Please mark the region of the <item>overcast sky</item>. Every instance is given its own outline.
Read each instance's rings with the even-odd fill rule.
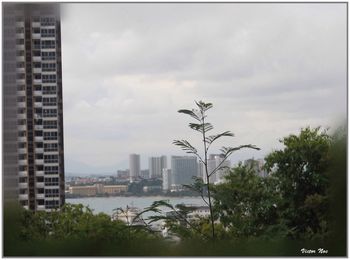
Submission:
[[[191,119],[177,112],[180,108],[193,108],[195,99],[214,103],[208,118],[214,125],[214,132],[231,130],[236,137],[222,140],[221,145],[256,144],[262,151],[245,150],[238,152],[231,157],[232,162],[253,157],[261,158],[273,150],[281,147],[278,140],[307,126],[319,126],[332,127],[336,120],[345,116],[347,100],[346,77],[346,4],[144,4],[65,4],[62,19],[63,86],[64,109],[64,135],[66,172],[114,172],[118,169],[128,168],[128,154],[141,153],[141,168],[148,168],[147,157],[152,156],[185,154],[172,144],[173,139],[189,139],[197,146],[201,138],[187,127]],[[218,145],[211,152],[217,152]]]

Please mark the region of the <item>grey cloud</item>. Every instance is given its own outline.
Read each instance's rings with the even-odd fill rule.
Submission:
[[[179,4],[64,4],[64,17],[62,22],[65,129],[67,154],[76,161],[88,159],[90,163],[98,165],[115,165],[127,161],[128,153],[138,152],[145,155],[165,153],[169,155],[178,151],[170,144],[174,137],[196,137],[189,134],[184,118],[175,112],[180,108],[193,106],[193,100],[203,99],[214,103],[215,107],[211,115],[214,123],[221,127],[216,130],[236,130],[238,143],[256,143],[263,148],[260,152],[244,151],[236,155],[234,160],[251,156],[262,156],[278,146],[278,139],[307,125],[330,125],[336,115],[343,114],[346,109],[346,4],[340,4],[200,4]]]

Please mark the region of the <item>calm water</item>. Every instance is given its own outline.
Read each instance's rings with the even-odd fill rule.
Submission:
[[[153,201],[160,200],[167,200],[173,205],[184,203],[185,204],[189,204],[196,205],[200,206],[205,205],[201,197],[174,197],[154,196],[149,197],[101,197],[68,199],[67,197],[66,201],[67,203],[76,204],[82,204],[94,210],[94,213],[98,213],[102,212],[111,215],[114,209],[122,207],[123,209],[127,206],[134,206],[143,209],[151,205]]]

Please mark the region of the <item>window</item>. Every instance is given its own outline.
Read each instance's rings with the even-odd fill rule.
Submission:
[[[45,178],[45,186],[59,186],[59,178]]]
[[[54,63],[43,63],[42,66],[42,71],[46,72],[47,71],[55,71],[56,69],[56,64]]]
[[[58,136],[57,132],[44,132],[44,140],[58,140]]]
[[[56,129],[57,127],[57,121],[55,120],[51,121],[51,120],[47,121],[44,121],[43,124],[44,129]]]
[[[25,67],[25,63],[23,62],[17,62],[17,65],[16,63],[17,68],[24,68]]]
[[[36,80],[40,80],[41,78],[41,74],[34,74],[34,79]]]
[[[46,117],[56,117],[57,115],[57,109],[43,109],[43,115],[44,119]]]
[[[53,174],[51,175],[55,174],[58,174],[58,166],[46,166],[44,167],[45,175],[48,174]]]
[[[17,27],[16,29],[16,33],[24,33],[24,28],[22,27]]]
[[[34,90],[37,91],[41,91],[42,89],[41,85],[34,85]]]
[[[36,27],[33,27],[33,33],[35,34],[39,34],[40,32],[40,28]]]
[[[46,37],[55,37],[55,29],[42,29],[41,31],[41,35],[43,38]]]
[[[34,50],[33,52],[33,56],[36,57],[40,57],[41,56],[41,52],[38,50]]]
[[[19,79],[25,79],[25,74],[23,73],[18,73],[16,78]]]
[[[58,163],[58,155],[44,155],[44,163]]]
[[[51,98],[43,98],[43,105],[46,106],[56,106],[57,104],[57,98],[55,97]]]
[[[55,25],[55,18],[53,17],[42,17],[41,20],[41,26],[51,26]]]
[[[56,94],[56,86],[43,86],[43,94]]]
[[[16,52],[16,56],[24,56],[25,52],[24,54],[24,50],[17,50]]]
[[[57,53],[53,52],[44,52],[40,53],[42,54],[42,60],[55,60],[56,55],[55,54]]]
[[[24,43],[24,39],[16,39],[16,44],[21,45],[25,44]]]
[[[42,75],[42,82],[45,83],[55,83],[56,81],[56,75],[54,74],[50,74],[46,75]]]
[[[43,40],[41,43],[42,50],[43,49],[51,49],[55,48],[55,41],[53,40]]]
[[[45,189],[45,197],[58,197],[59,195],[59,190],[57,189]],[[50,186],[49,184],[48,186]]]
[[[44,152],[58,151],[58,144],[56,143],[47,143],[49,144],[44,144]]]

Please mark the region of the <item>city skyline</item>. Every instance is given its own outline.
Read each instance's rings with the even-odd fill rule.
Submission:
[[[219,144],[232,146],[249,143],[260,147],[261,151],[240,151],[229,158],[233,163],[249,158],[260,158],[281,146],[278,140],[307,126],[333,127],[337,121],[346,117],[346,8],[340,4],[285,4],[109,4],[63,4],[62,36],[64,88],[64,112],[66,172],[111,172],[128,167],[128,154],[136,152],[142,155],[141,165],[145,165],[147,158],[153,155],[184,155],[171,141],[175,139],[188,139],[198,146],[201,139],[186,126],[191,121],[176,112],[180,109],[194,107],[194,99],[213,103],[214,107],[209,114],[209,121],[215,125],[214,133],[230,130],[236,135],[233,139],[226,139]],[[212,150],[213,155],[218,152],[218,146]]]

